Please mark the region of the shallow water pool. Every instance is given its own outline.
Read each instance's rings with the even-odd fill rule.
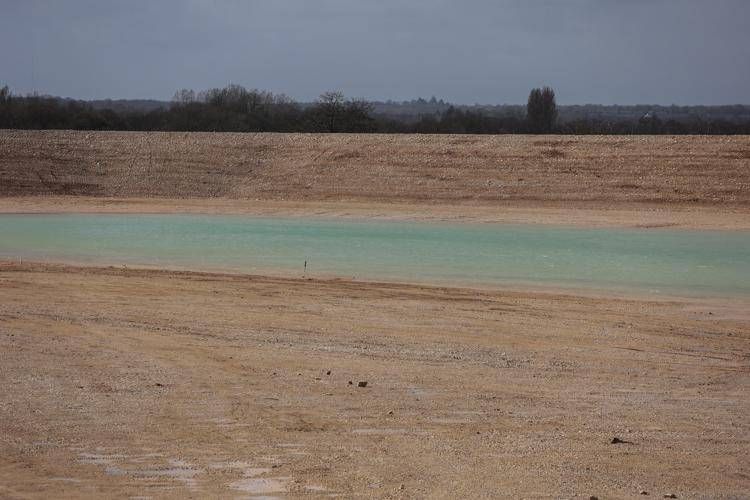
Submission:
[[[309,277],[337,277],[412,282],[491,286],[511,283],[616,289],[636,289],[653,293],[732,294],[750,295],[750,232],[698,231],[658,229],[588,229],[535,225],[518,225],[359,221],[310,218],[257,218],[242,216],[164,215],[9,215],[0,215],[0,254],[1,258],[80,262],[116,265],[141,265],[301,276],[305,270]]]

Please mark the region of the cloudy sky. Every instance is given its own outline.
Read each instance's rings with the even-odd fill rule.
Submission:
[[[547,84],[555,87],[560,103],[606,103],[713,104],[750,103],[750,0],[146,0],[0,0],[0,81],[19,93],[32,91],[78,98],[170,98],[178,87],[201,89],[233,83],[284,93],[306,101],[329,89],[339,89],[354,97],[401,100],[433,95],[460,103],[524,103],[531,87]]]

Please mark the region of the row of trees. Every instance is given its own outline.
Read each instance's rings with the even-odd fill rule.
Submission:
[[[478,134],[531,133],[590,134],[750,134],[750,122],[740,123],[717,120],[663,121],[654,115],[645,115],[639,120],[613,120],[581,119],[559,123],[554,91],[548,87],[533,89],[529,96],[525,115],[499,115],[480,110],[463,109],[450,106],[439,112],[423,115],[415,120],[404,120],[374,113],[372,105],[366,101],[346,98],[340,91],[323,93],[314,104],[300,104],[284,95],[230,85],[198,92],[186,89],[177,91],[170,106],[149,111],[101,109],[84,102],[37,96],[13,96],[7,87],[0,88],[0,128],[39,129],[178,131],[285,132],[473,133]]]
[[[326,92],[311,106],[302,106],[283,94],[279,95],[264,91],[246,89],[237,85],[230,85],[224,88],[211,89],[197,94],[192,90],[184,89],[176,92],[170,109],[151,113],[161,121],[160,129],[167,130],[235,131],[270,132],[372,132],[377,129],[370,104],[362,100],[348,99],[340,92]]]
[[[115,111],[111,109],[97,109],[84,102],[37,96],[18,97],[11,95],[7,87],[0,88],[0,128],[36,129],[205,131],[240,132],[374,132],[378,128],[370,104],[362,100],[348,99],[340,92],[326,92],[312,105],[305,106],[295,102],[286,96],[258,90],[249,90],[236,84],[221,88],[212,89],[198,93],[185,89],[176,92],[170,107],[148,111]]]

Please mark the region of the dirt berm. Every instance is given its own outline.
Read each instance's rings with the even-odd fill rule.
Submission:
[[[432,203],[595,202],[606,205],[645,203],[660,205],[750,207],[750,137],[652,136],[594,136],[348,135],[193,133],[146,133],[0,130],[0,196],[75,195],[91,197],[218,198],[254,200],[342,201]]]

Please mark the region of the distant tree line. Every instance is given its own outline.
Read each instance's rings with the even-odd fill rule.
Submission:
[[[60,129],[93,130],[257,132],[421,133],[428,134],[446,133],[467,134],[552,133],[567,134],[750,134],[750,120],[732,121],[719,119],[682,121],[662,120],[654,113],[646,113],[637,120],[630,119],[578,118],[561,122],[557,120],[558,114],[554,91],[548,87],[531,90],[525,113],[497,114],[478,108],[455,107],[434,99],[414,104],[434,106],[438,111],[409,118],[376,113],[372,104],[367,101],[347,98],[340,92],[325,92],[312,104],[299,103],[284,95],[258,90],[249,90],[236,84],[199,92],[186,89],[176,92],[170,105],[147,110],[131,109],[121,106],[103,107],[84,102],[45,96],[16,96],[6,87],[0,88],[0,129]]]

